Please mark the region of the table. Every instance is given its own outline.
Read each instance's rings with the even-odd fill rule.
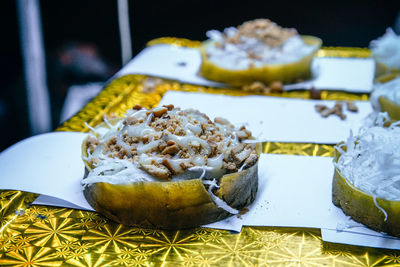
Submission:
[[[217,265],[230,266],[273,266],[277,265],[302,266],[321,266],[325,265],[346,266],[400,266],[400,251],[360,247],[322,242],[320,229],[261,227],[244,227],[240,233],[202,228],[174,231],[168,231],[127,227],[113,222],[94,212],[54,207],[30,205],[38,195],[24,192],[1,190],[0,195],[0,265],[25,266],[100,266],[108,265],[125,266],[213,266]],[[174,90],[234,95],[247,94],[237,89],[207,87],[180,83],[173,81],[141,75],[127,75],[110,82],[101,93],[72,118],[62,124],[56,131],[87,131],[84,121],[93,126],[100,122],[105,114],[122,115],[126,109],[136,104],[150,108],[155,107],[167,90]],[[268,142],[263,144],[263,153],[290,154],[313,156],[333,156],[333,146],[327,145]],[[319,51],[319,56],[369,56],[367,49],[338,48],[324,48]],[[321,99],[342,100],[368,100],[368,94],[355,94],[333,91],[322,91]],[[197,44],[188,40],[171,38],[155,39],[150,44],[164,42],[178,45]],[[310,99],[309,91],[292,91],[273,95]],[[148,82],[154,83],[155,78],[158,85],[149,89]]]

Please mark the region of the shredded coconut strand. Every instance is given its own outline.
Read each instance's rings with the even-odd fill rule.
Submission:
[[[373,195],[373,200],[375,205],[384,215],[385,216],[384,221],[386,222],[388,217],[387,212],[377,203],[377,199],[376,195]]]
[[[102,158],[98,165],[89,173],[88,177],[81,181],[81,185],[84,187],[88,185],[93,183],[104,182],[112,184],[120,184],[136,182],[155,181],[157,180],[146,172],[140,169],[136,166],[125,160],[121,160],[117,158]]]
[[[103,120],[107,125],[109,128],[113,128],[113,126],[108,120],[104,115]]]
[[[84,122],[84,125],[89,128],[92,132],[96,134],[100,134],[100,133],[86,122]]]
[[[383,208],[379,206],[376,199],[379,198],[394,201],[400,201],[400,127],[396,126],[400,123],[396,123],[387,128],[382,127],[387,119],[387,114],[381,113],[376,113],[359,131],[358,136],[353,136],[352,132],[344,145],[347,147],[346,151],[342,148],[343,144],[335,147],[342,154],[335,165],[343,176],[356,187],[368,194],[373,196],[375,205],[384,213],[386,222],[387,214]]]
[[[206,168],[208,167],[204,166],[203,165],[203,170],[201,176],[199,178],[201,181],[203,179],[206,173]]]
[[[245,162],[240,168],[238,171],[239,172],[241,172],[247,164]]]
[[[203,184],[207,184],[209,185],[208,192],[210,196],[216,205],[220,208],[234,215],[239,213],[239,211],[231,207],[224,201],[215,195],[212,191],[215,188],[219,188],[219,186],[217,184],[215,179],[211,180],[203,180]]]

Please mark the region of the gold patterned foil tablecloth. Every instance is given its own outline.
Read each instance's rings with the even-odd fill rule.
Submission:
[[[369,248],[323,242],[319,229],[263,227],[244,227],[240,233],[202,228],[176,231],[169,231],[135,228],[129,227],[115,223],[94,212],[44,206],[30,205],[37,195],[18,191],[8,191],[2,190],[0,196],[0,266],[11,266],[400,266],[400,251]],[[100,123],[105,115],[121,115],[136,103],[149,108],[155,107],[166,91],[173,90],[233,95],[239,96],[248,94],[236,89],[219,89],[187,84],[140,75],[128,75],[110,82],[102,92],[77,114],[59,127],[57,131],[88,131],[85,122],[92,126]],[[264,153],[293,154],[309,156],[333,156],[333,146],[327,145],[267,142],[262,145]],[[367,100],[369,95],[322,91],[321,99],[344,100]],[[294,91],[274,95],[287,97],[310,98],[309,91]],[[156,86],[148,86],[149,81]],[[328,49],[329,55],[333,52]]]

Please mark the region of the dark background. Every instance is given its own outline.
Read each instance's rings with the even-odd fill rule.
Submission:
[[[134,55],[141,51],[149,40],[166,36],[181,37],[196,40],[204,40],[206,31],[212,29],[222,30],[229,26],[236,26],[245,21],[257,18],[268,18],[285,27],[295,27],[299,33],[318,36],[323,40],[324,46],[339,46],[368,47],[370,41],[382,35],[387,27],[392,27],[400,11],[400,1],[359,0],[315,1],[213,1],[209,0],[197,1],[130,1],[130,20]],[[121,67],[120,50],[117,11],[117,1],[40,0],[44,41],[48,70],[49,92],[56,92],[61,83],[65,87],[78,83],[84,83],[91,80],[107,80],[106,76],[92,77],[79,77],[52,72],[59,57],[59,50],[68,43],[87,44],[96,49],[100,60],[109,66],[108,78]],[[29,125],[27,118],[17,15],[15,1],[9,0],[2,3],[0,22],[2,26],[1,59],[0,123],[2,130],[0,151],[13,143],[29,136]],[[60,108],[61,100],[52,104],[54,109]]]

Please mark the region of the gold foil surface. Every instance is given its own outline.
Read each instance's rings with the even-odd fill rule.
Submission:
[[[240,233],[203,228],[173,231],[133,228],[118,224],[94,212],[46,206],[39,206],[30,204],[38,195],[17,191],[0,190],[0,266],[400,266],[400,251],[369,248],[322,242],[320,229],[264,227],[244,227]],[[101,122],[104,116],[121,115],[129,108],[137,104],[150,108],[155,107],[167,90],[223,94],[239,96],[248,94],[238,89],[226,88],[214,88],[180,83],[173,81],[140,75],[128,75],[117,79],[108,84],[102,92],[74,116],[59,127],[56,131],[88,131],[85,122],[92,126]],[[264,153],[292,154],[308,156],[333,156],[333,146],[327,145],[267,142],[262,145]],[[369,95],[326,91],[322,91],[321,98],[335,100],[367,100]],[[296,91],[273,95],[308,99],[311,95],[306,91]]]

